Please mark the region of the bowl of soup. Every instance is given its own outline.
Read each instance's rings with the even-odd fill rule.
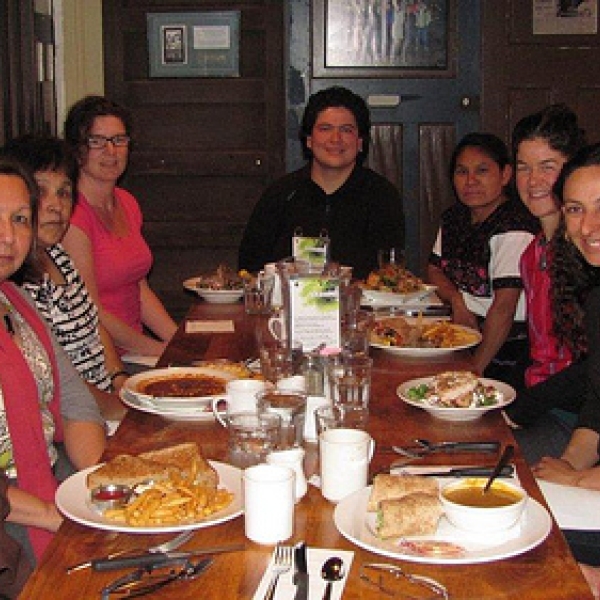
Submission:
[[[482,492],[488,478],[468,478],[445,485],[440,492],[440,499],[447,519],[456,527],[461,529],[485,534],[491,532],[506,530],[512,527],[520,520],[528,499],[527,492],[516,483],[497,478],[487,492]]]

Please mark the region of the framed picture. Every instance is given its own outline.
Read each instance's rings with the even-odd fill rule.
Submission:
[[[190,13],[147,13],[149,64],[150,77],[239,77],[240,11],[228,11],[216,12],[209,11]]]
[[[455,19],[455,0],[312,0],[312,31],[313,77],[357,77],[450,77],[454,75],[454,53],[456,32]]]

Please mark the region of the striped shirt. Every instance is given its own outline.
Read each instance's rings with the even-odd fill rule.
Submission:
[[[104,351],[98,328],[99,322],[98,311],[72,261],[61,245],[57,244],[46,250],[65,280],[65,284],[57,284],[51,280],[48,274],[44,274],[42,281],[38,283],[26,282],[23,286],[32,297],[38,310],[49,324],[50,328],[84,380],[102,390],[109,391],[111,387],[110,377],[106,369]]]

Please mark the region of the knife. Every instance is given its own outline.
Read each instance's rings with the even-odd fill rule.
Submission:
[[[305,542],[301,542],[296,546],[294,551],[295,565],[295,573],[293,578],[293,582],[297,588],[294,600],[308,600],[309,578],[307,567],[307,550]]]
[[[443,471],[418,471],[419,476],[433,477],[489,477],[493,472],[495,467],[491,466],[492,467],[472,467],[454,468]],[[505,465],[497,476],[502,477],[511,477],[514,472],[514,465]]]
[[[140,567],[157,568],[182,563],[196,556],[209,555],[228,552],[232,552],[245,549],[243,544],[228,546],[212,547],[186,552],[179,552],[173,551],[169,552],[147,553],[129,556],[113,558],[106,558],[91,560],[91,568],[96,571],[104,571]]]

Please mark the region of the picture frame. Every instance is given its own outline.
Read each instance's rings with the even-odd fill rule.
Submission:
[[[207,11],[190,13],[147,13],[147,29],[149,64],[149,75],[154,78],[185,77],[239,77],[240,11]]]
[[[455,73],[456,23],[455,0],[312,0],[312,43],[313,77],[318,78],[384,78],[453,77]]]

